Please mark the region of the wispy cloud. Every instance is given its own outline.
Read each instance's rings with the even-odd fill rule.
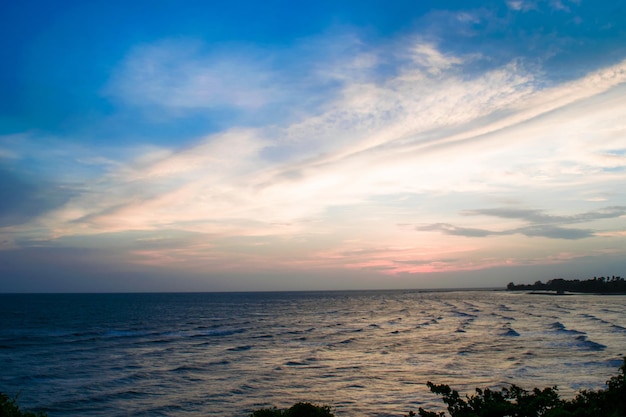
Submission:
[[[208,52],[201,42],[192,40],[168,40],[158,43],[135,47],[128,55],[122,65],[117,71],[106,92],[128,104],[138,106],[156,106],[177,111],[230,107],[252,110],[257,109],[273,101],[282,100],[285,92],[279,88],[277,76],[272,70],[267,58],[259,52],[251,56],[247,54],[231,54],[224,51],[216,52]]]
[[[439,231],[446,234],[459,236],[472,237],[502,236],[518,234],[524,235],[530,237],[541,237],[557,239],[581,239],[594,236],[593,230],[583,229],[567,228],[550,225],[532,225],[513,229],[501,230],[498,231],[483,229],[460,227],[445,223],[437,223],[424,226],[418,226],[415,230],[422,231]]]
[[[518,219],[537,224],[572,224],[610,218],[618,218],[626,213],[626,207],[622,206],[615,206],[613,207],[607,207],[594,211],[581,213],[570,215],[554,215],[546,214],[544,210],[539,210],[512,208],[504,208],[469,210],[462,212],[462,214],[470,216],[491,216],[503,218]]]
[[[581,1],[573,0],[564,0],[566,1],[558,0],[507,0],[506,5],[511,9],[517,11],[523,11],[536,10],[542,5],[547,5],[550,9],[558,11],[570,12],[571,10],[570,5],[578,5]]]
[[[592,212],[588,212],[571,215],[550,215],[541,210],[536,210],[513,208],[506,208],[467,210],[461,213],[467,216],[488,216],[509,219],[516,219],[528,224],[524,226],[500,230],[495,230],[461,227],[445,223],[437,223],[415,227],[419,231],[439,231],[446,234],[469,237],[503,236],[507,235],[520,234],[530,237],[541,237],[557,239],[580,239],[592,237],[596,235],[592,229],[585,229],[566,227],[561,226],[566,225],[591,222],[596,220],[620,218],[626,213],[626,207],[621,206],[617,207],[608,207]]]
[[[519,11],[520,10],[525,11],[533,9],[537,8],[536,7],[536,5],[534,1],[522,0],[508,0],[506,3],[509,8],[513,10]]]
[[[247,14],[225,1],[219,8],[199,1],[193,15],[170,4],[145,10],[112,4],[103,19],[85,20],[84,10],[51,16],[40,36],[17,36],[5,77],[0,77],[3,88],[0,142],[0,255],[7,260],[20,251],[39,265],[60,265],[59,274],[88,258],[77,271],[88,271],[88,265],[118,265],[127,272],[167,270],[159,276],[202,277],[210,270],[224,277],[239,277],[242,288],[263,270],[264,280],[286,283],[287,276],[348,277],[375,285],[389,279],[400,285],[413,274],[459,272],[521,265],[526,272],[536,265],[564,263],[599,265],[598,259],[626,260],[624,225],[626,201],[626,49],[619,15],[610,1],[591,3],[574,0],[507,0],[495,3],[421,4],[315,4],[305,9],[282,7],[279,14],[265,6]],[[12,28],[29,27],[25,8]],[[107,15],[116,20],[113,34]],[[84,48],[83,35],[94,48]]]
[[[396,57],[394,71],[383,71],[380,51],[362,49],[344,61],[334,56],[322,72],[313,72],[324,89],[331,78],[339,83],[325,101],[292,109],[288,121],[278,117],[254,128],[235,127],[203,137],[185,148],[157,147],[121,161],[80,156],[81,165],[97,164],[105,174],[83,180],[79,192],[5,233],[17,236],[27,230],[39,229],[39,238],[52,240],[64,237],[174,230],[203,236],[178,246],[154,247],[145,243],[129,252],[135,263],[203,266],[221,262],[226,269],[261,267],[266,260],[275,266],[370,269],[396,274],[462,269],[466,270],[515,263],[515,255],[486,255],[485,240],[464,247],[460,238],[503,238],[514,235],[576,241],[612,232],[593,223],[625,214],[623,205],[588,211],[578,208],[591,194],[606,196],[625,180],[623,101],[626,61],[563,84],[553,84],[519,59],[478,73],[465,70],[487,57],[443,52],[436,43],[412,37],[408,43],[387,54]],[[178,111],[210,109],[215,106],[228,106],[251,112],[272,102],[289,100],[273,67],[246,57],[206,53],[202,47],[165,43],[141,46],[130,53],[110,85],[110,93],[128,104],[145,108],[158,107]],[[420,218],[419,231],[440,232],[443,239],[417,246],[414,234],[386,230],[398,223],[413,223]],[[463,207],[484,205],[485,198],[514,198],[538,210],[503,208],[463,211]],[[544,209],[566,194],[579,214],[555,215]],[[505,221],[496,228],[479,221],[459,227],[469,218],[491,217]],[[368,238],[380,244],[348,243],[368,228]],[[311,237],[289,252],[294,236]],[[265,238],[263,245],[249,242],[249,238]],[[223,243],[229,239],[239,240],[238,246]]]
[[[283,127],[237,130],[209,137],[190,147],[173,153],[168,152],[146,163],[138,162],[113,171],[99,182],[107,194],[106,201],[93,194],[72,201],[73,210],[92,223],[106,221],[112,227],[154,228],[168,225],[252,218],[262,222],[291,222],[322,213],[329,207],[357,203],[374,195],[469,190],[480,184],[482,188],[497,186],[498,178],[483,177],[492,171],[516,169],[516,164],[529,162],[528,154],[520,160],[511,153],[523,149],[527,152],[543,151],[534,132],[541,129],[556,133],[554,122],[542,123],[537,118],[604,91],[624,80],[624,64],[595,73],[567,85],[538,91],[533,78],[516,65],[509,65],[466,80],[461,79],[454,67],[461,64],[461,58],[444,57],[429,43],[409,47],[426,55],[415,65],[408,65],[395,77],[380,83],[373,82],[346,84],[338,98],[327,104],[324,111]],[[271,147],[286,155],[279,164],[264,158],[264,151]],[[585,147],[567,163],[591,163]],[[548,175],[550,163],[561,163],[561,156],[551,155],[540,163]],[[579,146],[585,144],[584,138],[574,143]],[[498,149],[489,149],[497,141]]]

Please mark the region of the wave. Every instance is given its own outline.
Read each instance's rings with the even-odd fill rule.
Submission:
[[[586,333],[580,331],[571,329],[567,329],[566,326],[561,323],[557,321],[551,324],[550,327],[556,331],[571,334],[578,334],[583,335]]]
[[[559,322],[555,322],[551,324],[550,327],[556,330],[565,330],[565,325]]]
[[[425,321],[417,325],[416,327],[422,327],[429,326],[432,324],[438,324],[439,322],[438,320],[433,318],[427,321]]]
[[[144,336],[153,335],[154,333],[149,332],[145,331],[133,330],[110,330],[105,332],[103,336],[108,338],[123,337],[140,337]]]
[[[605,322],[606,324],[606,321],[599,318],[591,314],[584,313],[586,314],[580,314],[581,317],[584,317],[591,320]]]
[[[582,335],[577,337],[576,338],[576,344],[577,346],[586,350],[596,351],[600,351],[605,350],[608,346],[593,341],[588,339],[587,336]]]
[[[494,313],[490,314],[495,317],[500,318],[507,321],[516,321],[516,318],[512,316],[502,315],[494,312]]]
[[[455,310],[451,312],[453,315],[460,317],[466,317],[474,319],[478,317],[477,315],[461,311],[457,310]]]
[[[593,341],[589,339],[585,332],[582,332],[577,330],[567,329],[563,324],[559,322],[555,322],[550,326],[554,329],[559,333],[570,335],[576,335],[573,342],[569,343],[568,344],[574,347],[586,350],[597,351],[606,350],[607,346]]]
[[[246,351],[252,349],[252,346],[250,345],[241,345],[243,346],[239,346],[227,349],[228,351],[237,352]]]
[[[243,333],[247,330],[241,328],[239,329],[216,329],[208,330],[198,333],[192,334],[191,337],[220,336],[228,336]]]
[[[317,329],[314,327],[310,327],[310,328],[303,330],[296,330],[284,332],[287,334],[293,335],[297,335],[305,333],[309,333],[314,331]]]
[[[626,328],[622,326],[614,324],[613,323],[610,327],[616,331],[619,332],[626,332]]]
[[[502,334],[501,334],[502,336],[511,337],[519,337],[520,335],[519,333],[512,328],[508,327],[510,328],[505,328]]]
[[[218,360],[220,361],[216,361],[207,363],[208,366],[225,365],[229,365],[231,362],[227,360]]]
[[[199,366],[182,365],[178,367],[171,370],[171,372],[177,373],[181,373],[198,372],[202,372],[206,371],[206,368]]]
[[[289,361],[284,364],[287,366],[305,366],[309,365],[305,362],[293,361]]]
[[[426,394],[425,381],[441,382],[459,380],[470,388],[512,380],[524,386],[541,386],[558,373],[558,383],[569,395],[573,384],[603,384],[609,371],[622,364],[619,358],[626,341],[626,315],[621,307],[625,298],[562,298],[561,306],[574,305],[576,310],[554,309],[553,299],[497,293],[472,293],[385,295],[388,303],[383,306],[376,297],[363,297],[350,304],[334,296],[306,295],[287,305],[282,302],[284,295],[257,295],[259,301],[246,295],[241,303],[197,303],[198,296],[210,300],[211,295],[174,295],[171,301],[148,302],[138,311],[120,305],[111,315],[101,316],[98,310],[68,309],[67,318],[35,321],[36,315],[18,332],[16,323],[0,318],[0,361],[11,364],[0,377],[4,389],[12,393],[25,386],[24,399],[58,417],[94,417],[102,415],[233,415],[274,403],[281,407],[288,398],[333,401],[333,393],[342,392],[350,402],[338,403],[337,414],[348,416],[403,415],[404,410],[380,405],[378,392],[390,403],[402,404]],[[337,311],[336,316],[328,317],[327,310]],[[465,303],[462,297],[476,302]]]

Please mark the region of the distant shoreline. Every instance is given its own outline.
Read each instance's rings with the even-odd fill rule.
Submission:
[[[559,278],[551,280],[545,283],[537,281],[533,284],[521,284],[517,285],[512,282],[507,285],[507,291],[533,291],[534,293],[564,295],[566,293],[610,295],[608,294],[626,294],[626,279],[614,275],[610,277],[595,277],[591,279],[583,280],[576,279],[570,280]]]
[[[600,292],[596,293],[592,292],[577,292],[569,291],[561,293],[556,292],[552,291],[530,291],[525,294],[534,295],[562,296],[585,295],[594,295],[613,296],[626,295],[626,292]],[[514,290],[511,292],[521,292],[525,290]]]

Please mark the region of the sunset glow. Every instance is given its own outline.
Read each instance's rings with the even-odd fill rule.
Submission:
[[[0,6],[4,48],[0,82],[2,89],[0,121],[0,291],[149,291],[461,287],[496,286],[559,277],[577,278],[626,273],[626,10],[611,2],[591,3],[584,1],[406,2],[315,3],[305,6],[292,3],[244,3],[185,2],[126,6],[116,2],[53,2],[36,6],[20,2]]]

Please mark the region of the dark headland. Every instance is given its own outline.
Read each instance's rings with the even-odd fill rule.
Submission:
[[[566,292],[579,293],[604,294],[626,294],[626,281],[622,277],[614,275],[610,277],[595,277],[591,279],[584,280],[574,279],[570,280],[559,278],[550,280],[545,283],[541,281],[537,281],[533,284],[516,284],[512,282],[507,285],[507,290],[512,291],[532,291],[553,292],[558,294],[562,294]]]

